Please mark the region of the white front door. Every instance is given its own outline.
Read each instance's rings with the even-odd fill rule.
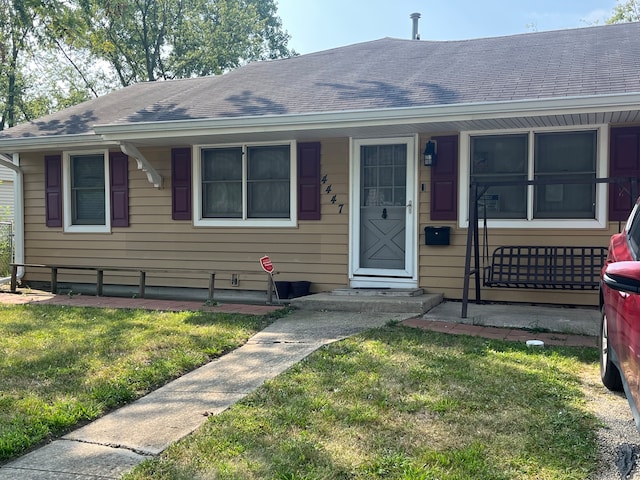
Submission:
[[[351,287],[392,288],[413,288],[417,286],[416,265],[416,249],[417,245],[416,228],[416,140],[413,136],[400,138],[356,140],[352,142],[351,168],[352,187],[351,202],[352,207],[350,245],[351,258],[350,279]]]

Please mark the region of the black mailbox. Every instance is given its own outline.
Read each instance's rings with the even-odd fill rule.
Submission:
[[[451,227],[447,226],[441,227],[428,226],[424,228],[425,234],[425,245],[450,245],[450,233]]]

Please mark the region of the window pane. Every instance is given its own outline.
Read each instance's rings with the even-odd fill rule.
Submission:
[[[290,146],[265,146],[263,147],[247,147],[247,218],[290,218]]]
[[[379,165],[391,165],[394,163],[394,159],[396,155],[396,145],[383,145],[378,148],[379,162],[378,160]]]
[[[378,184],[378,169],[370,166],[362,167],[362,177],[361,181],[365,190],[372,188],[377,188]]]
[[[501,186],[499,187],[490,187],[484,195],[478,200],[478,214],[480,218],[485,218],[502,219],[521,219],[526,218],[526,207],[527,203],[526,196],[526,189],[519,186]],[[522,181],[522,177],[506,177],[501,180],[513,181],[514,183]]]
[[[202,199],[203,205],[203,217],[208,218],[242,218],[242,182],[216,182],[214,183],[204,183]]]
[[[202,214],[204,218],[242,218],[242,150],[239,146],[231,148],[207,149],[202,151]]]
[[[591,131],[535,134],[535,178],[549,182],[561,181],[563,177],[568,177],[574,181],[582,179],[584,183],[552,183],[535,186],[534,213],[534,218],[595,218],[595,209],[596,187],[593,181],[596,177],[596,131]]]
[[[289,218],[290,214],[290,184],[288,180],[284,182],[254,182],[248,184],[248,218]]]
[[[72,225],[105,225],[105,182],[104,157],[101,153],[96,155],[79,155],[70,157],[71,209]]]
[[[394,176],[393,185],[396,187],[405,187],[406,183],[406,163],[405,165],[395,166],[394,169]]]
[[[520,135],[503,135],[471,137],[471,156],[472,160],[471,171],[472,175],[489,175],[496,174],[500,175],[511,174],[521,174],[526,175],[527,171],[527,159],[528,137],[525,133]]]
[[[511,185],[489,187],[486,193],[479,202],[479,216],[498,219],[513,218],[526,218],[527,206],[527,188],[525,184],[527,177],[528,136],[524,134],[484,136],[471,137],[471,182],[489,182],[494,181],[507,182]]]
[[[596,162],[596,131],[587,131],[585,132],[570,132],[535,134],[535,169],[536,173],[591,173],[595,172]]]
[[[393,167],[389,167],[381,166],[379,169],[379,184],[381,187],[392,186],[394,185]]]
[[[361,163],[363,167],[370,166],[378,166],[378,146],[361,146]]]
[[[404,206],[406,202],[406,145],[402,144],[367,146],[361,146],[361,206]]]
[[[242,149],[238,147],[232,148],[210,149],[202,151],[202,179],[205,181],[240,181],[242,178]]]

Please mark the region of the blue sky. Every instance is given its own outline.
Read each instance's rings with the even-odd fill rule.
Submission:
[[[605,19],[610,17],[616,4],[616,0],[276,0],[280,17],[284,27],[292,37],[288,45],[301,54],[387,37],[411,39],[412,22],[409,17],[412,12],[421,12],[419,31],[423,40],[455,40],[570,28],[585,27],[596,23],[603,24]]]

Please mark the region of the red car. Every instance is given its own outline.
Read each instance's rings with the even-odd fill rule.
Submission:
[[[620,391],[624,389],[634,417],[636,426],[640,431],[640,414],[638,410],[640,402],[640,198],[632,211],[623,232],[612,236],[606,262],[602,269],[600,295],[601,318],[600,339],[600,371],[603,384],[611,390]]]

